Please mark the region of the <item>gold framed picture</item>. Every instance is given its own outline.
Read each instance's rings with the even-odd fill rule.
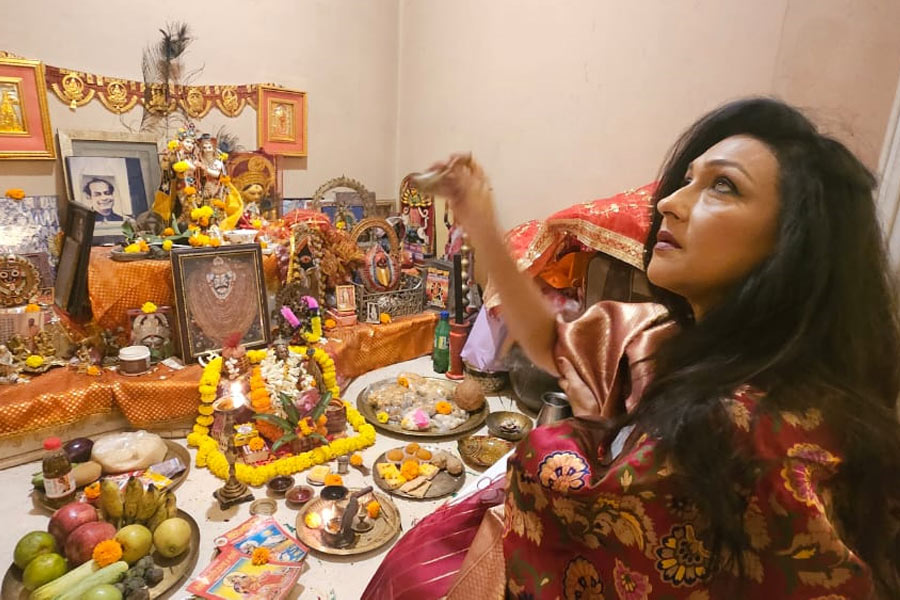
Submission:
[[[55,151],[52,139],[43,66],[41,62],[26,59],[0,58],[0,159],[55,159]]]
[[[307,97],[305,92],[260,85],[257,108],[258,144],[263,151],[273,155],[292,156],[307,156]]]

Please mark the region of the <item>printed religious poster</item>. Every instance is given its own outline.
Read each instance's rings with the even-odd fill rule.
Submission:
[[[197,596],[213,600],[279,600],[288,596],[299,578],[303,567],[299,564],[271,562],[260,565],[253,565],[250,557],[242,554],[232,546],[225,546],[218,555],[202,573],[187,586],[187,590]]]
[[[255,548],[264,547],[270,551],[270,561],[285,563],[301,563],[307,554],[307,548],[288,532],[273,517],[257,515],[249,519],[223,536],[215,540],[216,547],[232,546],[244,555],[251,556]]]

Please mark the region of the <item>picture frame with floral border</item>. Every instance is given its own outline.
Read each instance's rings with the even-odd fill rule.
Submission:
[[[126,310],[127,318],[128,316],[126,335],[129,345],[143,345],[149,348],[151,363],[155,364],[177,354],[178,346],[177,320],[172,306],[158,306],[154,312],[146,313],[140,308]]]
[[[175,295],[179,355],[185,363],[194,362],[207,353],[221,351],[227,338],[234,333],[241,333],[240,344],[247,349],[265,348],[272,341],[261,247],[257,244],[241,244],[216,248],[174,249],[170,252]]]
[[[257,123],[258,147],[263,151],[272,155],[303,157],[308,156],[307,143],[307,96],[305,92],[264,85],[258,85]]]
[[[48,110],[44,66],[40,61],[16,58],[0,57],[0,159],[55,159],[56,155],[51,132],[51,124]]]

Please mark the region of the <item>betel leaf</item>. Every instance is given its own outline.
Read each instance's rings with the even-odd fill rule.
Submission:
[[[276,441],[272,446],[272,452],[276,452],[281,446],[299,438],[295,433],[287,433]]]
[[[290,422],[276,415],[261,413],[256,413],[255,418],[272,424],[279,427],[287,433],[293,433],[294,427]]]
[[[288,421],[294,424],[298,424],[300,419],[298,412],[292,398],[288,395],[279,391],[278,395],[288,419]]]
[[[314,424],[320,416],[324,414],[326,408],[332,397],[332,395],[330,392],[326,392],[322,397],[317,405],[313,409],[310,414]]]

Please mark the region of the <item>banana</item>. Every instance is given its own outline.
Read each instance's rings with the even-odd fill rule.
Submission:
[[[124,524],[129,524],[133,523],[136,516],[141,499],[144,493],[143,485],[139,479],[135,477],[131,477],[126,485],[125,490],[123,506],[123,510]]]
[[[157,508],[160,491],[151,483],[147,490],[143,492],[142,496],[137,509],[136,519],[139,523],[144,524],[153,516]]]
[[[168,518],[168,512],[166,508],[164,501],[163,503],[159,504],[155,513],[146,524],[147,528],[153,533],[158,526],[158,525],[164,521]]]
[[[117,525],[123,514],[123,500],[117,485],[113,482],[109,480],[103,480],[101,483],[101,507],[105,515],[108,522]]]
[[[167,512],[167,518],[173,518],[177,516],[177,512],[176,497],[174,493],[169,490],[166,494],[166,499],[165,504]]]

